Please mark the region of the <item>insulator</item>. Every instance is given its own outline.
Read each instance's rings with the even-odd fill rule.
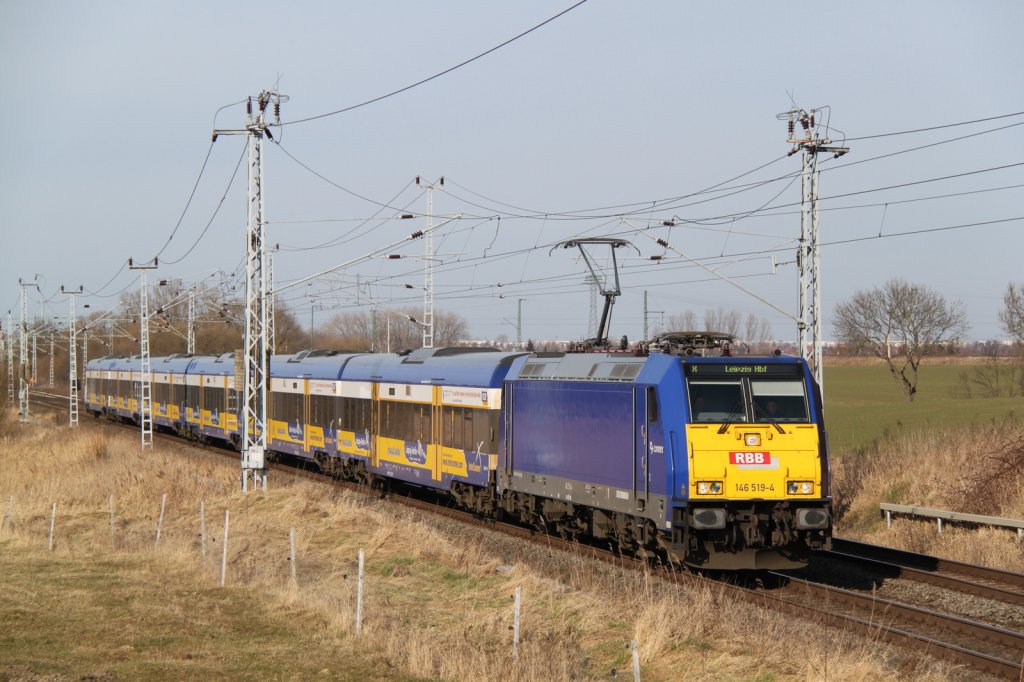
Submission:
[[[265,97],[261,96],[259,100],[259,109],[261,113],[265,112],[267,104],[267,100]]]
[[[405,213],[400,216],[400,219],[410,219],[414,218],[414,215],[410,213]]]
[[[652,261],[659,261],[663,259],[663,255],[653,255],[648,258]]]
[[[247,114],[250,115],[253,113],[252,110],[252,101],[250,97],[248,100],[247,98]]]
[[[443,175],[440,179],[440,186],[444,186],[444,178]]]
[[[268,137],[272,142],[274,139],[271,133],[270,128],[266,128],[265,131]]]
[[[420,184],[420,177],[418,174],[415,179],[415,183],[418,187]]]
[[[810,121],[810,125],[811,127],[815,127],[815,115],[813,114],[811,114]]]
[[[673,227],[676,225],[674,220],[666,220],[662,222],[662,225],[668,227]]]
[[[788,132],[791,138],[795,131],[795,124],[792,118],[788,122]]]
[[[657,242],[660,246],[667,248],[669,246],[667,241],[663,239],[658,239]]]
[[[211,142],[216,142],[218,138],[218,134],[217,133],[213,133],[211,138]]]
[[[280,112],[281,106],[279,98],[278,100],[275,100],[274,113],[276,118],[279,119],[280,117]]]
[[[403,257],[399,254],[389,254],[388,259],[399,259]]]
[[[421,237],[424,234],[422,230],[418,230],[410,235],[410,238],[413,239]]]
[[[408,289],[412,289],[414,288],[413,285],[409,284],[405,284],[404,287],[404,288]]]
[[[801,118],[801,124],[804,130],[808,130],[809,128],[809,123],[808,118],[805,116]]]

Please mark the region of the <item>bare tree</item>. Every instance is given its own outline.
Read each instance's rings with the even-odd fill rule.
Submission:
[[[712,309],[706,310],[704,316],[704,330],[726,333],[734,337],[739,337],[743,321],[741,315],[736,311],[728,311],[723,308]]]
[[[859,291],[849,300],[836,306],[834,323],[839,340],[858,350],[865,350],[886,361],[891,374],[909,402],[916,397],[919,367],[923,358],[940,350],[944,344],[953,344],[959,341],[968,328],[964,307],[961,302],[947,302],[943,296],[923,286],[911,284],[897,278],[872,291]]]
[[[743,331],[743,340],[752,348],[759,348],[765,345],[771,337],[771,326],[767,319],[750,313],[746,319]]]
[[[668,317],[666,328],[662,331],[695,331],[698,327],[695,314],[690,310],[686,310],[678,314],[673,314]]]
[[[998,314],[1005,330],[1018,344],[1024,344],[1024,284],[1016,285],[1009,283],[1004,298],[1005,309]]]
[[[422,346],[423,325],[419,320],[423,313],[419,308],[408,307],[389,312],[383,311],[379,313],[376,329],[376,349],[385,350],[389,344],[392,350],[414,349]],[[364,312],[339,313],[329,321],[320,334],[334,347],[356,350],[368,350],[371,346],[373,327],[370,313]],[[455,313],[444,311],[434,311],[434,347],[455,346],[464,343],[468,333],[468,326],[464,318]],[[327,345],[322,341],[317,345]]]
[[[692,310],[686,310],[681,313],[670,315],[667,322],[667,328],[661,331],[710,331],[727,333],[740,340],[752,349],[762,347],[771,337],[771,328],[768,320],[751,313],[744,319],[739,312],[718,308],[713,310],[706,310],[703,317],[703,326],[697,322],[697,317]]]

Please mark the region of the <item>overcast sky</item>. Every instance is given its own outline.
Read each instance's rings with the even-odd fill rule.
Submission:
[[[665,315],[720,307],[766,317],[780,339],[796,339],[793,319],[652,241],[658,238],[791,314],[797,314],[796,240],[800,233],[800,154],[787,157],[786,128],[776,115],[793,107],[821,108],[832,141],[852,148],[841,160],[821,155],[821,272],[826,339],[836,303],[899,276],[966,304],[973,338],[1000,338],[999,310],[1008,281],[1024,281],[1019,261],[1024,245],[1024,115],[918,133],[868,137],[1024,112],[1024,5],[1018,2],[705,3],[589,1],[531,34],[429,83],[356,110],[274,130],[282,145],[265,148],[265,186],[269,243],[281,245],[274,264],[279,285],[370,253],[402,253],[410,260],[371,259],[281,294],[306,323],[314,296],[323,322],[335,312],[422,304],[423,241],[384,249],[425,224],[427,219],[393,220],[399,212],[427,213],[427,196],[412,180],[447,178],[433,200],[437,216],[462,215],[435,231],[436,307],[463,315],[475,337],[514,336],[517,300],[523,298],[523,338],[585,337],[591,303],[584,263],[572,252],[550,248],[562,239],[612,235],[630,240],[641,252],[621,250],[623,294],[615,307],[611,336],[642,336],[644,290],[653,326]],[[86,286],[93,310],[111,305],[136,276],[121,265],[161,253],[159,277],[197,282],[216,270],[233,273],[243,258],[246,217],[245,163],[229,188],[245,139],[223,135],[210,149],[211,128],[241,128],[245,112],[239,101],[274,86],[290,98],[281,109],[285,123],[341,109],[419,81],[483,52],[569,7],[573,2],[127,2],[0,2],[0,119],[6,140],[0,155],[0,313],[17,313],[18,279],[39,274],[48,315],[67,315],[59,285]],[[208,163],[180,227],[167,245],[209,151]],[[39,310],[39,294],[31,292],[30,313]]]

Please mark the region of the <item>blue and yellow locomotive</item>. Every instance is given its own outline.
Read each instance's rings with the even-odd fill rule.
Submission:
[[[508,353],[482,349],[449,348],[385,354],[309,351],[272,358],[268,399],[268,451],[313,460],[325,471],[362,482],[397,480],[442,491],[462,506],[488,516],[512,518],[563,537],[592,537],[636,554],[678,564],[720,569],[779,568],[804,565],[813,549],[829,547],[832,524],[828,453],[819,392],[804,360],[795,357],[711,357],[682,352]],[[154,424],[186,435],[238,443],[236,367],[231,355],[153,358]],[[121,419],[138,419],[139,361],[134,359],[99,359],[87,365],[86,409]]]

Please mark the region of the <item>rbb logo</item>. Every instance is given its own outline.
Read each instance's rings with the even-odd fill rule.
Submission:
[[[771,463],[770,453],[766,452],[730,452],[730,464],[737,465],[766,465]]]

